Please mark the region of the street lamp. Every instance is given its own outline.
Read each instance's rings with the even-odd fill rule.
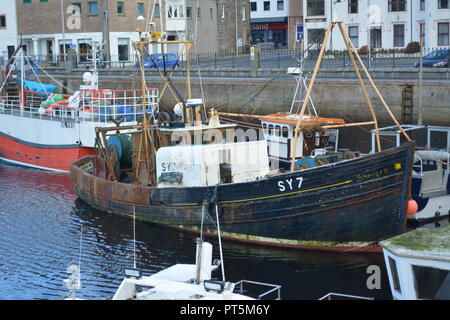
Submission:
[[[136,19],[139,25],[142,25],[145,20],[145,18],[141,15],[136,18]],[[139,38],[141,42],[142,40],[142,34],[143,30],[140,30],[140,28],[138,25],[137,31],[139,34]]]

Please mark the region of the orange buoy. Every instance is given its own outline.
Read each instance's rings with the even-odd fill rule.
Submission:
[[[410,200],[408,201],[407,210],[407,215],[411,215],[415,214],[418,210],[418,205],[416,201],[414,200]]]

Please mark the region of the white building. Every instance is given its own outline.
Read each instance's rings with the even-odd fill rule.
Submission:
[[[390,49],[395,48],[404,48],[411,42],[420,42],[420,29],[424,32],[424,48],[446,47],[450,45],[450,0],[343,0],[339,1],[333,0],[303,0],[305,35],[305,48],[313,43],[322,42],[324,32],[330,21],[340,20],[345,24],[348,33],[356,48],[369,45],[374,48]],[[344,50],[345,46],[337,27],[333,33],[328,48],[330,50]]]
[[[17,37],[18,33],[17,30],[16,7],[15,0],[1,0],[0,3],[0,56],[8,58],[13,54],[18,44],[17,41]]]
[[[250,0],[250,27],[252,43],[273,43],[275,48],[286,48],[288,45],[288,28],[289,6],[289,0]]]

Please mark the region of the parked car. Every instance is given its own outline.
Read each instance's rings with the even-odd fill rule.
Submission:
[[[144,66],[146,69],[149,68],[153,68],[157,67],[159,69],[163,69],[165,64],[166,69],[175,69],[176,67],[180,67],[178,55],[174,53],[165,53],[167,54],[155,53],[157,54],[146,55]],[[136,67],[138,67],[140,63],[136,63]]]
[[[435,68],[440,67],[449,67],[449,63],[450,55],[449,56],[450,49],[439,49],[431,52],[423,57],[423,67],[431,67]],[[420,67],[420,61],[416,61],[415,68]]]

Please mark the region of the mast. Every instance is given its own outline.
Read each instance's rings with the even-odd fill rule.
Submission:
[[[21,57],[20,55],[21,61],[21,83],[20,102],[20,112],[22,117],[24,110],[25,97],[24,94],[24,89],[25,71],[25,65],[24,67],[25,59],[23,49],[23,45],[21,45]]]
[[[329,25],[325,34],[324,40],[317,60],[303,104],[295,127],[293,152],[291,155],[291,171],[294,171],[297,151],[298,137],[304,114],[309,101],[312,89],[327,45],[332,32],[335,26],[337,25],[347,47],[347,51],[351,59],[356,72],[371,114],[373,118],[372,124],[375,126],[377,139],[378,151],[381,150],[379,139],[378,124],[372,103],[371,103],[354,57],[358,61],[368,80],[374,90],[381,101],[385,109],[396,125],[408,141],[411,141],[411,139],[401,126],[388,106],[374,82],[357,51],[345,30],[342,22],[336,22],[332,21]]]

